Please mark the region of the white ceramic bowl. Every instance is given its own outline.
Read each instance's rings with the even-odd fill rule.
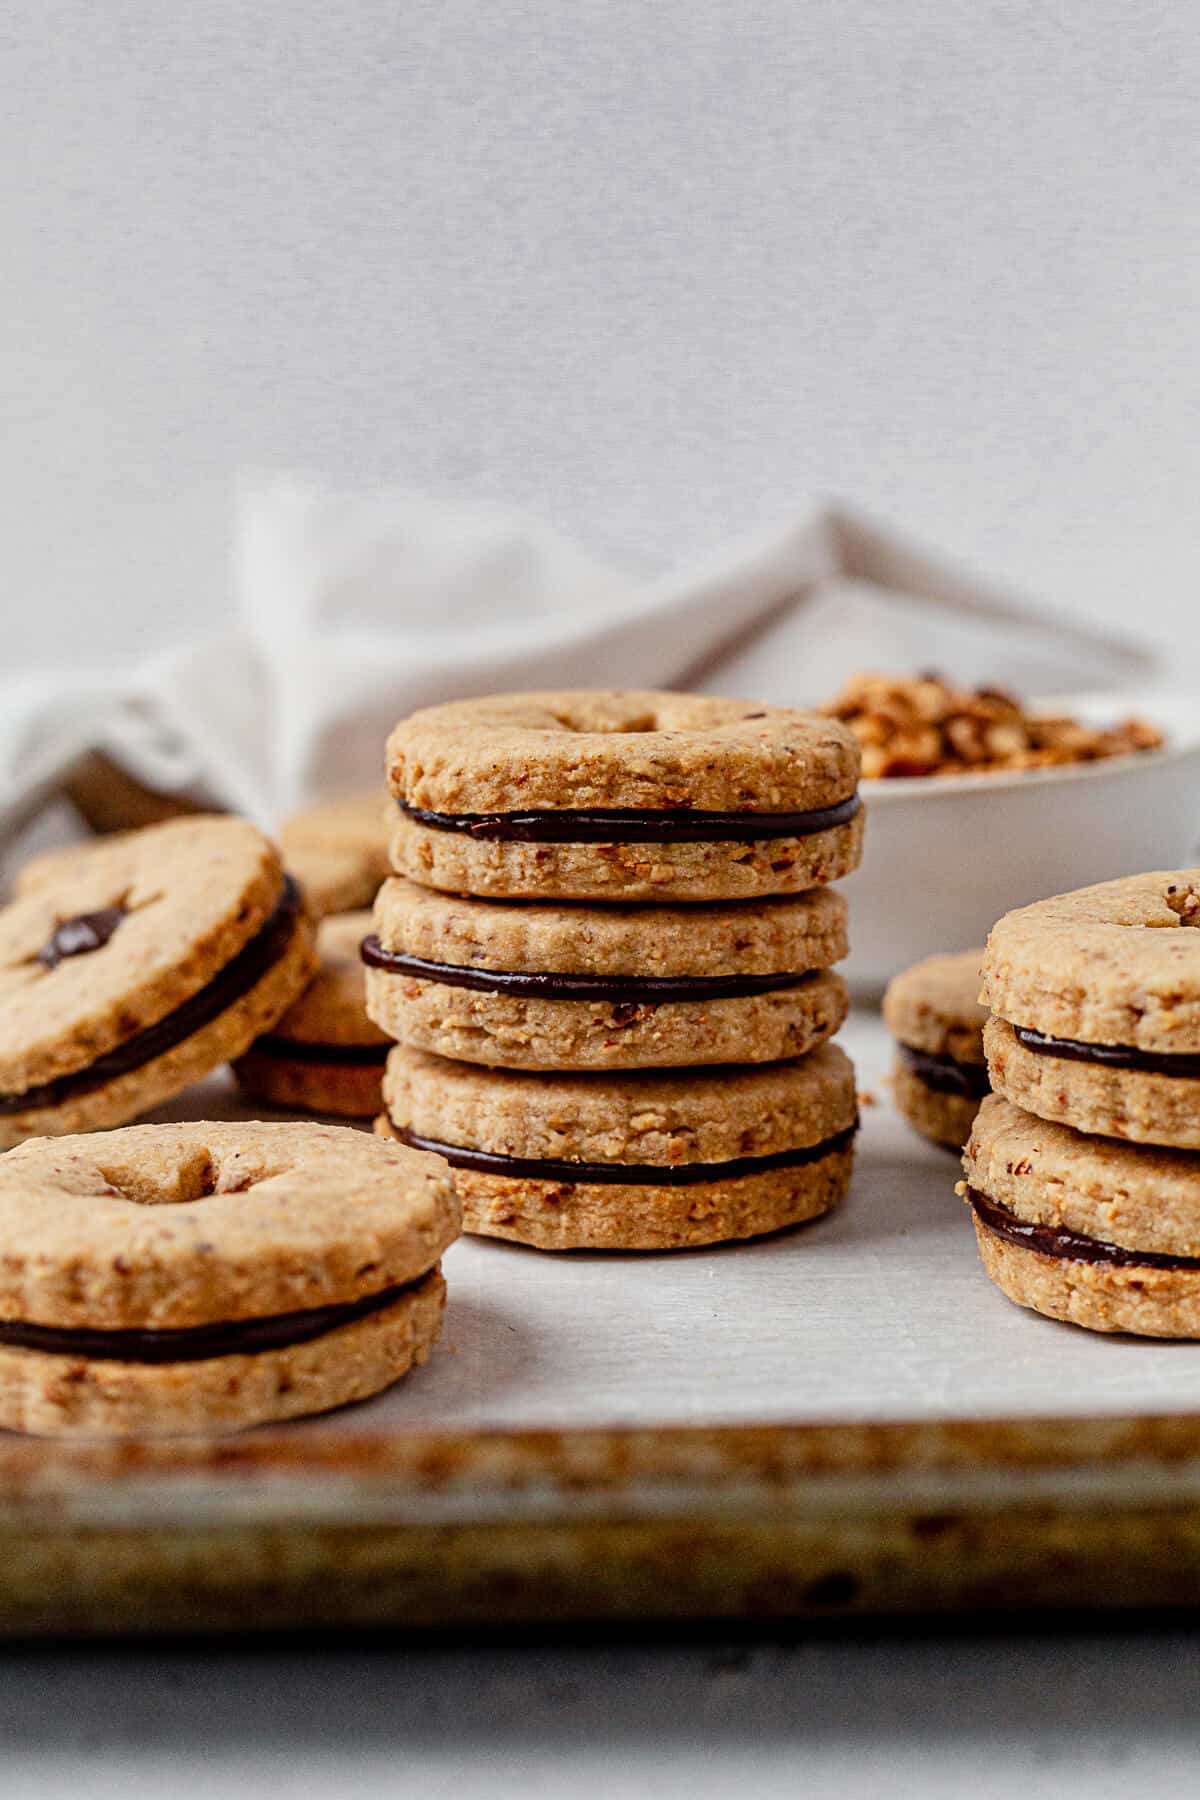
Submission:
[[[1200,696],[1118,692],[1040,701],[1035,710],[1068,713],[1094,723],[1112,722],[1135,713],[1161,726],[1167,737],[1166,748],[1095,763],[1022,773],[864,781],[862,791],[867,811],[864,865],[843,885],[850,908],[851,955],[844,968],[857,999],[876,997],[893,974],[927,954],[982,945],[993,922],[1011,908],[1098,881],[1152,869],[1190,866],[1200,860]]]

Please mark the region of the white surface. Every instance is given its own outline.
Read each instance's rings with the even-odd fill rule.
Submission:
[[[293,1429],[355,1432],[387,1427],[473,1428],[963,1417],[1200,1409],[1200,1345],[1107,1338],[1023,1312],[1004,1299],[980,1272],[968,1210],[952,1191],[961,1171],[955,1157],[919,1140],[895,1113],[883,1078],[892,1058],[889,1040],[875,1015],[858,1014],[840,1039],[856,1060],[860,1084],[877,1102],[864,1107],[854,1186],[842,1210],[793,1232],[738,1246],[656,1255],[548,1254],[495,1241],[463,1238],[443,1261],[449,1292],[446,1328],[429,1364],[379,1399]]]
[[[885,0],[578,0],[297,0],[247,6],[244,0],[9,0],[0,29],[0,189],[5,251],[0,296],[1,478],[5,661],[140,651],[219,621],[229,602],[227,551],[233,471],[297,465],[515,500],[590,540],[666,561],[789,514],[813,492],[846,494],[1015,585],[1199,652],[1194,476],[1199,400],[1200,221],[1195,184],[1200,12],[1106,0],[1012,0],[1001,7]]]

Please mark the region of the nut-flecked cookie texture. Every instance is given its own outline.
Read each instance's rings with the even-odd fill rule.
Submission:
[[[1146,1148],[1086,1136],[1066,1126],[1036,1118],[997,1094],[982,1105],[964,1154],[965,1194],[974,1209],[976,1234],[985,1271],[1010,1298],[1030,1309],[1098,1331],[1161,1337],[1200,1337],[1200,1156],[1184,1151]]]
[[[426,709],[399,724],[388,742],[388,779],[399,809],[390,840],[394,870],[428,886],[486,897],[619,901],[712,901],[799,892],[850,872],[861,856],[862,818],[857,797],[859,749],[849,730],[817,714],[724,699],[648,692],[567,692],[496,696]]]
[[[981,950],[930,956],[892,979],[883,999],[883,1017],[898,1046],[893,1073],[893,1091],[898,1108],[917,1131],[933,1141],[958,1150],[964,1145],[981,1100],[989,1089],[983,1045],[983,1028],[988,1012],[978,1002]]]
[[[644,909],[498,903],[445,895],[394,877],[381,890],[375,905],[375,934],[366,943],[368,1009],[384,1031],[401,1042],[459,1060],[518,1069],[613,1069],[775,1061],[801,1055],[838,1029],[848,1009],[844,982],[828,966],[846,954],[845,901],[833,890],[751,904]]]
[[[362,939],[372,928],[371,913],[361,911],[322,919],[317,932],[318,970],[311,984],[264,1038],[260,1038],[234,1066],[240,1084],[248,1096],[294,1110],[319,1111],[353,1117],[374,1116],[381,1106],[383,1069],[391,1040],[367,1015],[365,1004],[365,973],[360,952]]]
[[[311,926],[269,840],[242,819],[197,817],[149,828],[87,852],[85,860],[58,879],[49,879],[0,912],[0,1147],[34,1136],[116,1125],[158,1105],[244,1049],[280,1016],[309,982],[314,964]]]
[[[1200,1147],[1200,931],[1200,869],[1139,875],[1063,895],[1007,915],[993,928],[983,963],[984,995],[996,1015],[984,1035],[993,1085],[1022,1107],[1090,1133],[1188,1148]]]
[[[523,1074],[474,1068],[398,1046],[390,1055],[385,1080],[386,1115],[377,1128],[423,1148],[438,1146],[452,1164],[468,1230],[552,1249],[672,1249],[753,1236],[815,1217],[842,1199],[850,1179],[857,1108],[852,1064],[835,1045],[825,1044],[798,1062],[682,1075],[647,1071],[616,1076]]]
[[[344,1128],[306,1124],[146,1126],[76,1137],[32,1140],[0,1158],[0,1424],[40,1435],[160,1435],[225,1430],[326,1409],[374,1392],[425,1358],[439,1327],[444,1293],[437,1260],[460,1228],[457,1202],[441,1163]]]

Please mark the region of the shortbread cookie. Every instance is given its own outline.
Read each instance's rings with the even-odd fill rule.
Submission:
[[[428,708],[400,723],[388,742],[388,776],[398,810],[390,844],[394,870],[432,888],[493,898],[684,902],[753,898],[802,891],[849,874],[861,858],[858,743],[844,725],[817,714],[730,700],[663,693],[578,691],[491,697]]]
[[[897,1044],[892,1087],[899,1110],[922,1136],[959,1151],[965,1142],[978,1108],[990,1088],[983,1047],[983,1026],[988,1014],[978,1002],[981,950],[928,957],[893,979],[884,996],[883,1017]]]
[[[846,985],[828,966],[846,955],[845,902],[839,893],[823,888],[794,899],[663,908],[530,905],[453,897],[393,877],[376,897],[375,930],[363,943],[369,1012],[386,1032],[403,1043],[461,1060],[518,1069],[613,1069],[775,1061],[800,1055],[836,1031],[847,1013]]]
[[[316,919],[369,907],[379,886],[379,875],[376,867],[352,851],[315,848],[303,845],[294,845],[285,852],[289,871],[299,883],[309,914]]]
[[[370,906],[379,885],[388,873],[387,839],[393,808],[383,789],[373,789],[303,810],[288,819],[278,834],[289,868],[300,882],[310,909],[316,917]]]
[[[117,1125],[168,1100],[268,1030],[305,987],[315,969],[311,925],[270,841],[249,823],[230,817],[197,817],[145,829],[106,846],[90,848],[80,863],[0,910],[0,1147],[36,1136]]]
[[[814,1218],[843,1198],[851,1175],[857,1109],[853,1067],[839,1047],[826,1043],[798,1062],[688,1074],[645,1072],[617,1076],[528,1074],[483,1070],[399,1046],[389,1056],[384,1086],[386,1109],[376,1128],[416,1148],[435,1151],[450,1162],[463,1206],[465,1230],[551,1249],[675,1249],[755,1236]]]
[[[1200,1337],[1200,1154],[1144,1147],[1085,1136],[1067,1126],[1039,1119],[997,1095],[982,1104],[963,1157],[967,1179],[959,1188],[972,1207],[979,1249],[987,1274],[1017,1304],[1094,1330],[1160,1337]]]
[[[459,1208],[443,1164],[347,1128],[310,1124],[206,1124],[137,1126],[108,1133],[30,1141],[0,1158],[0,1426],[41,1435],[164,1435],[220,1431],[317,1412],[375,1393],[426,1357],[440,1326],[445,1291],[437,1261],[459,1230]]]
[[[993,1087],[1024,1108],[1092,1134],[1185,1148],[1200,1148],[1200,930],[1200,868],[1129,877],[1059,896],[1006,915],[992,930],[983,963],[983,996],[997,1016],[984,1032]]]
[[[359,951],[364,937],[373,928],[370,912],[356,912],[322,919],[317,932],[318,971],[312,983],[265,1037],[260,1038],[234,1065],[238,1080],[248,1096],[290,1109],[366,1117],[380,1111],[383,1069],[392,1040],[368,1017],[365,1007],[365,972]]]

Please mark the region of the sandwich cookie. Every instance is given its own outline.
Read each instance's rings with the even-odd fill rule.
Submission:
[[[1200,1337],[1200,1155],[1088,1137],[1067,1126],[1038,1119],[999,1096],[991,1096],[981,1106],[963,1157],[967,1180],[958,1189],[973,1209],[976,1235],[985,1271],[1010,1299],[1032,1310],[1094,1330],[1170,1338]]]
[[[301,884],[309,910],[317,917],[371,906],[377,888],[388,873],[387,836],[391,810],[389,798],[382,789],[372,789],[303,810],[289,817],[278,834],[289,868]]]
[[[268,1033],[234,1064],[237,1077],[246,1094],[284,1108],[366,1117],[380,1111],[383,1068],[392,1041],[368,1018],[365,1008],[365,974],[360,955],[361,942],[373,923],[368,912],[358,912],[324,918],[317,928],[318,971],[311,984]]]
[[[445,1157],[453,1171],[467,1231],[551,1249],[667,1250],[751,1237],[817,1217],[844,1197],[851,1173],[857,1115],[853,1065],[838,1047],[827,1043],[797,1062],[689,1074],[645,1072],[609,1077],[584,1074],[533,1075],[480,1069],[398,1045],[389,1056],[384,1085],[387,1113],[376,1123],[380,1134]]]
[[[993,1088],[1027,1110],[1090,1134],[1183,1148],[1200,1148],[1200,929],[1200,868],[1124,878],[1049,899],[1004,916],[992,930],[982,966],[983,994],[994,1015],[985,1028],[985,1045]]]
[[[325,1410],[376,1392],[425,1359],[441,1325],[445,1291],[437,1260],[459,1231],[458,1207],[443,1165],[348,1128],[305,1123],[154,1125],[78,1137],[32,1140],[0,1158],[0,1426],[40,1435],[161,1435],[221,1431]]]
[[[988,1012],[978,1002],[981,950],[929,957],[892,979],[883,999],[883,1018],[898,1046],[893,1071],[893,1091],[898,1109],[918,1132],[932,1141],[961,1151],[981,1102],[990,1089],[983,1046],[983,1028]]]
[[[856,738],[841,722],[817,714],[724,699],[651,692],[574,692],[491,697],[424,709],[398,725],[388,743],[388,781],[397,809],[391,840],[392,867],[424,886],[492,898],[683,902],[741,899],[802,891],[847,875],[860,861],[863,821],[857,787],[860,759]]]
[[[372,930],[363,943],[368,1011],[384,1032],[406,1044],[468,1062],[519,1069],[616,1069],[777,1061],[802,1054],[837,1030],[848,1011],[845,983],[828,966],[847,954],[845,901],[832,889],[818,889],[794,899],[659,908],[528,905],[454,897],[394,877],[379,891]]]
[[[0,1147],[34,1136],[114,1126],[159,1105],[226,1060],[237,1056],[274,1023],[306,986],[314,970],[313,935],[298,894],[269,839],[247,822],[230,817],[197,817],[151,827],[89,851],[74,869],[42,884],[0,912]]]

